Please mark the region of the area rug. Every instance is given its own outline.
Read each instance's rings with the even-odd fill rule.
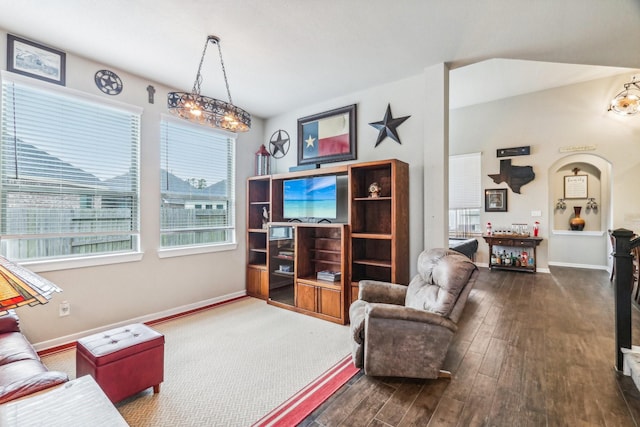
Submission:
[[[253,427],[295,426],[303,420],[355,375],[360,371],[353,364],[350,354],[328,371],[254,424]]]
[[[159,394],[155,394],[149,389],[116,405],[125,420],[133,427],[191,425],[223,426],[278,425],[294,425],[314,409],[357,372],[349,373],[349,328],[272,306],[253,298],[246,298],[214,308],[151,326],[165,335],[165,378]],[[71,378],[75,378],[75,349],[42,357],[43,361],[50,369],[66,371]]]

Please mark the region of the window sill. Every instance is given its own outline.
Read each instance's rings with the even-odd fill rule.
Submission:
[[[237,249],[237,243],[226,243],[228,244],[195,246],[172,248],[168,248],[158,249],[158,258],[166,258],[192,255],[217,252],[228,251]]]
[[[88,256],[80,258],[71,258],[51,260],[35,261],[30,261],[20,262],[21,265],[36,273],[79,268],[105,265],[139,261],[143,258],[144,252],[127,252],[129,253]]]

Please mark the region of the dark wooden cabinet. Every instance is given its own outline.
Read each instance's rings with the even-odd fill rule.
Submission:
[[[247,182],[247,208],[246,212],[247,226],[246,246],[247,250],[247,268],[246,272],[247,290],[247,294],[262,299],[266,299],[268,295],[268,281],[266,269],[267,263],[267,235],[266,220],[264,220],[264,210],[268,213],[271,211],[271,201],[270,188],[271,182],[269,176],[250,177]]]
[[[386,160],[354,164],[349,166],[349,214],[351,229],[351,301],[356,301],[358,294],[358,281],[368,279],[404,284],[409,283],[409,242],[408,165],[398,160]],[[371,195],[370,186],[375,183],[381,188],[377,194]]]
[[[409,241],[408,164],[392,159],[250,178],[247,183],[247,294],[266,299],[268,303],[338,323],[348,323],[348,305],[358,297],[358,281],[369,279],[409,284]],[[283,207],[284,184],[286,180],[321,175],[335,175],[345,182],[343,197],[339,204],[344,213],[338,223],[313,223],[285,222]],[[340,272],[339,280],[318,280],[318,273],[323,271]],[[263,212],[265,208],[269,214],[268,229],[263,228]],[[284,240],[273,236],[274,227],[282,228],[279,233],[287,236]],[[375,182],[381,190],[373,197],[369,190]],[[292,229],[291,233],[282,232],[284,228]]]
[[[256,267],[251,265],[247,267],[247,281],[246,286],[248,295],[263,299],[267,299],[268,295],[269,285],[268,275],[266,267]]]
[[[311,224],[297,226],[296,259],[296,306],[312,313],[317,317],[343,324],[347,323],[348,319],[347,312],[349,299],[347,254],[348,250],[348,226],[344,224]],[[335,280],[320,280],[318,273],[329,272],[338,274]]]
[[[348,224],[269,223],[269,243],[267,271],[267,288],[269,304],[288,309],[341,324],[348,323],[347,309],[349,293],[347,288],[348,266],[347,260],[348,244]],[[334,280],[324,280],[317,274],[324,272],[339,273]]]
[[[482,235],[489,246],[489,267],[492,269],[499,269],[535,273],[537,270],[537,253],[536,249],[543,239],[540,237],[532,237],[504,234],[506,235]],[[520,254],[527,251],[527,261],[526,265],[515,265],[511,262],[508,266],[501,262],[499,263],[492,262],[492,254],[499,251],[494,251],[494,247],[502,248],[505,253],[509,255],[513,253]]]

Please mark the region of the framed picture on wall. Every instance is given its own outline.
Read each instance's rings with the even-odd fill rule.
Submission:
[[[65,84],[65,67],[66,55],[64,52],[9,34],[7,36],[7,69],[8,71],[64,86]]]
[[[588,198],[588,175],[569,175],[564,177],[564,199],[584,199]]]
[[[485,212],[507,212],[507,189],[485,189]]]
[[[317,164],[356,159],[356,104],[298,119],[298,165]]]

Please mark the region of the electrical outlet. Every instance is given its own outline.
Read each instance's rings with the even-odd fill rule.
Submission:
[[[62,301],[59,306],[59,316],[61,317],[68,316],[70,313],[70,303],[67,301]]]

